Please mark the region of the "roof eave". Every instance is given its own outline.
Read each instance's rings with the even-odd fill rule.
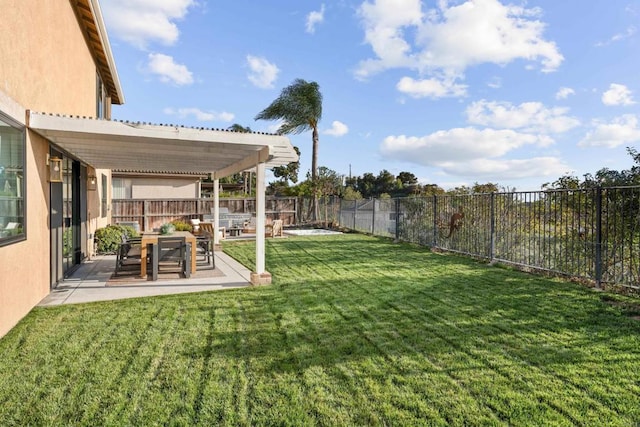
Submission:
[[[113,55],[111,49],[108,36],[102,15],[98,0],[76,0],[71,2],[76,11],[79,22],[85,33],[88,46],[93,52],[96,64],[111,100],[111,104],[124,104],[124,97]]]

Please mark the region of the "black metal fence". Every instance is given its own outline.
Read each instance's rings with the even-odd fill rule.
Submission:
[[[422,198],[384,199],[341,201],[337,220],[342,227],[375,235],[391,237],[398,240],[466,254],[482,258],[589,280],[599,285],[613,284],[640,289],[640,187],[614,187],[577,190],[561,190],[463,195],[444,195]]]

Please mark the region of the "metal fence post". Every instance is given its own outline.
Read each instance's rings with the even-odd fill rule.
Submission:
[[[492,192],[490,199],[490,255],[490,261],[492,262],[494,258],[495,254],[495,192]]]
[[[596,288],[601,290],[602,272],[602,188],[597,186],[596,193],[596,234],[595,257],[595,270]]]
[[[375,236],[375,220],[376,204],[376,200],[375,198],[371,201],[373,202],[372,211],[372,217],[371,230],[371,234]]]
[[[353,226],[353,230],[357,230],[356,226],[357,208],[357,200],[354,200],[354,213]]]
[[[433,238],[432,247],[436,247],[437,243],[437,197],[434,193],[433,198]]]
[[[395,240],[399,242],[400,232],[400,198],[396,198],[395,201],[395,208],[396,212],[395,219],[396,217],[395,230]]]

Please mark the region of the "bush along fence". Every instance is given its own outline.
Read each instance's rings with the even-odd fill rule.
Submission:
[[[442,195],[422,198],[340,201],[339,222],[342,227],[439,249],[461,253],[485,259],[592,281],[597,287],[612,285],[640,289],[640,187],[614,187],[574,190],[561,190],[463,195]]]

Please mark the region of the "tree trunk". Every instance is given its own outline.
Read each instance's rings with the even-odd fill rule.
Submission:
[[[313,222],[317,221],[319,216],[318,205],[318,192],[316,187],[317,185],[317,163],[318,153],[319,137],[318,133],[317,126],[313,126],[312,137],[313,141],[312,150],[312,171],[311,171],[313,194]]]

